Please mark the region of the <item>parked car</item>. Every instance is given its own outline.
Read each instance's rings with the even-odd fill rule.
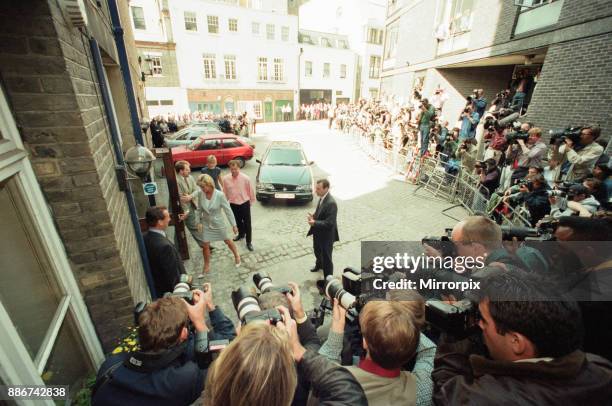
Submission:
[[[231,160],[238,160],[240,167],[244,167],[246,161],[252,159],[254,148],[242,137],[223,133],[203,135],[188,145],[179,146],[171,149],[173,161],[185,160],[190,163],[193,168],[206,167],[208,156],[213,155],[217,158],[218,165],[225,165]]]
[[[270,144],[261,160],[255,160],[260,164],[256,179],[256,200],[266,202],[272,199],[279,199],[295,201],[312,201],[314,187],[312,169],[313,161],[308,161],[299,142],[275,141]]]
[[[165,138],[165,143],[168,148],[171,148],[182,145],[188,145],[199,138],[200,136],[208,134],[218,134],[221,132],[218,130],[214,130],[213,128],[207,127],[189,126],[173,134],[167,135]]]
[[[218,124],[212,121],[204,120],[202,121],[194,121],[189,124],[190,127],[194,127],[205,128],[211,132],[217,133],[222,131],[221,130]]]

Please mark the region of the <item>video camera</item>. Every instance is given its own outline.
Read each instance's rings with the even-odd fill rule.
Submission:
[[[565,140],[569,138],[574,144],[578,144],[580,141],[580,135],[582,131],[583,127],[569,127],[564,129],[553,129],[549,131],[550,141],[550,145],[560,145],[565,142]]]
[[[439,237],[431,236],[424,237],[421,241],[422,244],[425,244],[435,249],[441,253],[442,257],[452,257],[456,256],[456,248],[454,244],[451,239],[452,228],[445,228],[445,234]]]
[[[480,319],[480,314],[477,305],[468,299],[453,302],[452,304],[436,299],[431,299],[426,301],[425,306],[425,318],[428,324],[432,327],[447,334],[457,341],[471,336],[479,331],[478,323]]]
[[[518,142],[518,140],[522,140],[526,143],[529,137],[529,136],[528,132],[524,131],[521,130],[521,127],[522,123],[518,122],[513,122],[512,125],[513,131],[505,136],[508,143],[510,145],[519,143]]]
[[[291,289],[287,286],[282,286],[278,287],[273,284],[271,278],[267,272],[259,272],[253,275],[253,282],[260,292],[259,294],[253,292],[245,287],[240,287],[231,293],[232,302],[239,318],[242,324],[244,325],[257,320],[264,321],[268,321],[275,326],[277,322],[282,321],[282,317],[277,309],[273,309],[261,310],[258,299],[259,295],[273,291],[277,291],[283,294],[291,292]]]

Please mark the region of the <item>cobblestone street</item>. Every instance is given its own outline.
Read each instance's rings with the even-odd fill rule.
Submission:
[[[304,121],[295,123],[275,123],[258,125],[257,134],[252,137],[256,145],[255,157],[261,157],[272,140],[289,140],[301,142],[308,159],[316,161],[313,167],[315,178],[327,177],[331,184],[331,191],[338,204],[338,224],[340,241],[335,244],[333,256],[336,276],[346,266],[360,266],[360,245],[361,241],[418,240],[427,235],[441,235],[445,227],[452,227],[456,221],[440,213],[451,204],[429,197],[423,190],[415,194],[416,187],[401,181],[385,168],[365,155],[351,136],[327,130],[327,121]],[[252,274],[258,271],[268,271],[275,283],[297,282],[301,286],[305,309],[311,309],[319,297],[314,282],[322,276],[322,272],[315,274],[308,271],[315,264],[311,238],[305,237],[308,229],[306,218],[308,212],[314,212],[318,197],[313,202],[303,205],[274,202],[264,205],[258,202],[252,206],[253,237],[254,252],[248,252],[244,240],[237,243],[242,259],[242,266],[236,270],[233,264],[233,257],[223,243],[215,243],[216,249],[213,254],[210,273],[204,280],[211,282],[216,302],[230,318],[237,320],[230,298],[231,291],[243,284],[253,287]],[[188,235],[191,259],[185,262],[188,273],[199,274],[203,267],[203,257],[194,240]],[[254,184],[258,166],[253,158],[242,171],[250,176]],[[456,218],[461,218],[467,214],[461,209],[452,209],[449,214]],[[193,176],[199,175],[199,170],[194,170]],[[224,173],[228,173],[228,168],[222,168]]]

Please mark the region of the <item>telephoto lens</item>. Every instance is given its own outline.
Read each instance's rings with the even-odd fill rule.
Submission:
[[[241,287],[232,292],[231,296],[233,304],[239,318],[244,325],[245,321],[245,317],[250,313],[257,313],[261,311],[261,309],[256,296],[245,287]]]
[[[333,297],[337,299],[342,307],[348,310],[354,307],[356,300],[355,296],[346,291],[343,287],[341,282],[337,279],[333,278],[333,276],[329,275],[326,278],[326,284],[324,290],[326,296],[332,301]]]
[[[274,288],[271,278],[267,272],[258,272],[253,275],[253,281],[255,285],[261,293],[266,293]]]

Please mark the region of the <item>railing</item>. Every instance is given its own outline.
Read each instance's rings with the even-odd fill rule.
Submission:
[[[456,173],[449,168],[445,155],[440,153],[435,157],[429,157],[419,158],[416,146],[401,147],[389,145],[370,133],[355,125],[345,125],[341,131],[350,135],[365,153],[398,175],[403,175],[405,180],[419,185],[415,192],[422,189],[427,191],[437,198],[443,199],[456,206],[462,206],[471,214],[481,214],[493,217],[496,208],[488,197],[488,191],[481,185],[479,176],[460,170]],[[528,215],[524,209],[519,208],[515,209],[508,206],[506,215],[495,216],[503,225],[530,226]]]

